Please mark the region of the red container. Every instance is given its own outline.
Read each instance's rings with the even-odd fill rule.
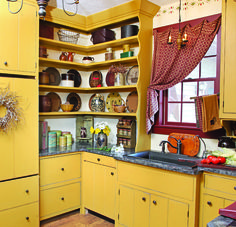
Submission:
[[[95,44],[104,42],[111,41],[115,39],[115,35],[114,31],[111,30],[106,28],[102,28],[102,29],[97,30],[93,32],[92,33],[91,42],[92,40],[93,44]]]

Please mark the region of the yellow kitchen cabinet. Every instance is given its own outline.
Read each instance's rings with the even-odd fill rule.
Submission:
[[[44,156],[40,157],[40,221],[60,214],[80,208],[81,204],[81,155],[78,151],[74,153],[63,154],[48,156]]]
[[[1,33],[0,40],[0,48],[1,52],[0,59],[0,73],[15,74],[32,75],[36,74],[37,70],[38,50],[38,18],[37,13],[38,7],[36,3],[25,1],[21,10],[19,13],[15,14],[10,13],[8,9],[8,2],[12,11],[16,11],[19,7],[21,1],[14,2],[2,1],[0,3],[0,13],[1,17],[0,24]]]
[[[116,182],[116,174],[115,161],[112,157],[108,157],[100,155],[89,153],[84,152],[83,155],[83,168],[82,166],[83,172],[82,176],[83,178],[83,209],[89,209],[99,213],[112,219],[114,219],[115,209],[115,194],[116,190],[115,186]]]
[[[0,158],[0,164],[3,171],[0,171],[0,181],[4,180],[26,176],[31,175],[38,174],[38,106],[38,101],[37,80],[33,79],[0,77],[0,88],[9,88],[9,91],[16,95],[19,102],[19,106],[21,114],[20,117],[21,120],[18,126],[14,128],[7,133],[6,134],[2,133],[0,137],[1,150],[2,150]],[[5,107],[2,106],[2,111]],[[1,117],[5,116],[3,114]]]
[[[200,225],[201,227],[205,227],[209,222],[218,216],[219,216],[219,209],[222,208],[226,207],[235,202],[236,194],[236,178],[234,177],[227,176],[221,175],[216,174],[204,173],[202,179],[201,184],[200,213]]]
[[[236,39],[235,41],[236,32],[234,28],[234,22],[236,21],[236,17],[235,13],[236,9],[236,2],[233,0],[222,0],[222,21],[221,44],[221,70],[220,93],[220,117],[224,119],[235,119],[236,115],[236,104],[234,101],[235,92],[236,76],[235,78],[236,66],[235,62],[236,56]]]
[[[118,177],[118,183],[117,187],[119,192],[117,198],[117,223],[122,226],[135,227],[140,226],[154,227],[158,226],[165,227],[170,227],[174,226],[181,227],[198,226],[198,202],[199,194],[198,190],[199,180],[197,175],[191,175],[154,168],[126,162],[118,161],[117,167]]]

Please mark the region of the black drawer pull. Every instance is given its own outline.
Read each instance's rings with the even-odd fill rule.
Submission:
[[[61,200],[64,201],[64,197],[62,197]]]
[[[154,200],[153,199],[153,204],[156,205],[158,203]]]
[[[4,65],[8,65],[7,60],[6,62],[5,60]]]
[[[97,161],[100,161],[100,158],[97,158]]]
[[[64,168],[61,168],[61,171],[64,171]]]
[[[114,172],[111,172],[112,177],[114,174]]]
[[[211,201],[207,201],[207,204],[210,206],[212,206],[212,202]]]
[[[26,217],[27,222],[29,219],[29,217]]]
[[[28,188],[25,192],[28,194],[29,192]]]
[[[234,186],[234,190],[236,190],[236,186]]]
[[[143,196],[142,199],[145,203],[146,199],[145,196],[144,198]]]

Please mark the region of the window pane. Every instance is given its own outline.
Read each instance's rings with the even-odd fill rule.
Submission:
[[[191,98],[189,97],[193,97],[197,96],[197,82],[184,82],[183,85],[183,101],[194,101],[189,99]]]
[[[180,104],[170,103],[168,105],[168,112],[167,121],[170,122],[180,122],[180,114],[181,106]]]
[[[217,53],[217,35],[216,35],[210,47],[205,56],[216,55]]]
[[[199,96],[206,95],[214,94],[214,81],[207,81],[203,82],[199,82]]]
[[[203,58],[201,62],[201,78],[211,78],[216,77],[216,57],[210,57],[208,58]]]
[[[168,89],[168,101],[181,101],[181,83],[178,83],[178,84]]]
[[[182,122],[185,123],[196,123],[195,108],[195,104],[188,103],[184,103],[183,106],[183,111]]]
[[[199,65],[197,65],[193,71],[185,78],[187,79],[195,79],[199,78]]]

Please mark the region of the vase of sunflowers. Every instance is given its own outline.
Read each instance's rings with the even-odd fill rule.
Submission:
[[[110,129],[108,125],[108,123],[104,122],[100,122],[96,123],[94,128],[92,127],[90,128],[90,132],[93,133],[97,134],[97,140],[96,142],[97,148],[102,148],[106,146],[107,146],[108,137],[110,133]]]

